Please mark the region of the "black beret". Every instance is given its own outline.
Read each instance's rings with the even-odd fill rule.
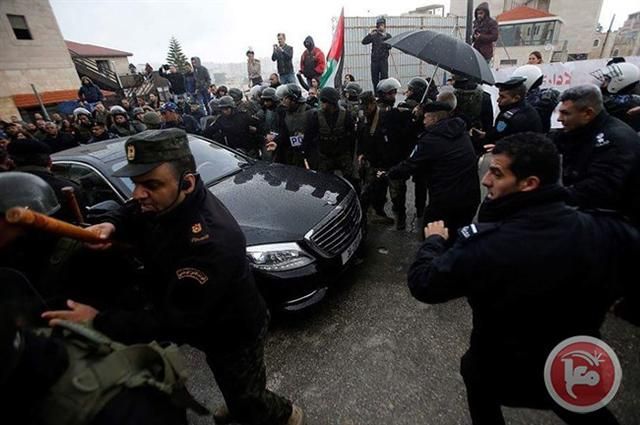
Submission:
[[[452,109],[450,104],[444,102],[436,101],[437,102],[432,102],[425,104],[424,104],[422,108],[424,113],[426,113],[444,111],[450,112]]]

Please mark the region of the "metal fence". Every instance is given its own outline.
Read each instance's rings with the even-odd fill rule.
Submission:
[[[371,45],[362,45],[361,41],[375,26],[376,17],[345,17],[345,58],[343,70],[343,75],[348,73],[353,74],[359,84],[366,90],[372,90],[370,65]],[[390,16],[386,18],[388,32],[393,36],[407,31],[419,29],[427,29],[447,34],[464,40],[465,30],[464,17],[410,16]],[[389,76],[397,79],[405,86],[410,79],[419,76],[425,78],[432,76],[434,67],[418,59],[403,53],[396,49],[391,49],[389,60]],[[436,75],[436,80],[439,86],[446,80],[446,73],[440,69]]]

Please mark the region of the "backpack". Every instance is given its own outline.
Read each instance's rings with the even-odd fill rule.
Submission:
[[[113,341],[99,332],[84,325],[66,321],[62,321],[56,329],[41,329],[36,332],[44,336],[50,336],[57,332],[62,332],[62,341],[67,351],[69,363],[68,368],[51,388],[41,407],[43,423],[47,425],[83,425],[88,423],[117,395],[124,389],[142,387],[154,388],[167,395],[170,400],[178,406],[192,409],[199,415],[210,414],[209,410],[197,402],[186,390],[186,366],[177,346],[172,343],[164,347],[154,341],[148,344],[125,345]]]

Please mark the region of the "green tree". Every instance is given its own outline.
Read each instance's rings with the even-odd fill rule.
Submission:
[[[182,51],[181,45],[176,38],[172,35],[169,45],[169,49],[166,60],[168,64],[173,65],[181,72],[185,72],[188,62],[186,55]]]

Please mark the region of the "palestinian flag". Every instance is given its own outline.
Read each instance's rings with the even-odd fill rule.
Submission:
[[[341,13],[333,38],[332,44],[327,56],[327,65],[325,70],[320,79],[320,87],[333,87],[340,90],[342,85],[342,75],[344,56],[344,8],[342,8]]]

